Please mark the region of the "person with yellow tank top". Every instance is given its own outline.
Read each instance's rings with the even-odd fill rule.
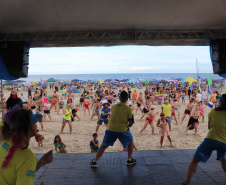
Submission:
[[[68,104],[66,109],[63,111],[64,113],[63,119],[62,123],[61,134],[63,134],[63,131],[66,124],[67,122],[69,124],[70,134],[72,134],[72,126],[71,119],[72,113],[71,106],[72,105]]]
[[[28,148],[30,141],[31,137],[36,137],[37,127],[36,123],[36,119],[33,113],[29,110],[23,108],[23,102],[16,97],[10,97],[7,101],[7,107],[8,111],[1,122],[1,136],[3,141],[0,145],[0,185],[16,184],[21,185],[19,184],[33,185],[34,183],[35,172],[38,170],[44,165],[52,162],[53,157],[52,150],[47,153],[38,161],[34,153]]]
[[[208,117],[209,117],[208,125],[209,131],[206,138],[204,140],[201,144],[197,149],[189,166],[186,179],[183,185],[190,185],[190,182],[197,169],[198,164],[201,160],[201,162],[206,162],[210,157],[213,151],[217,150],[217,160],[221,161],[221,165],[225,173],[226,173],[226,94],[223,94],[220,98],[219,106],[214,109],[212,109],[209,113]]]

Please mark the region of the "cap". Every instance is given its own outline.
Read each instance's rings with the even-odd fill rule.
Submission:
[[[166,99],[165,104],[169,104],[169,101],[167,100]]]

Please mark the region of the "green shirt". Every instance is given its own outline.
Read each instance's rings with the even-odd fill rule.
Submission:
[[[113,106],[111,110],[111,114],[110,121],[109,121],[107,130],[112,131],[119,132],[123,132],[128,130],[128,126],[127,128],[128,123],[128,119],[132,119],[132,112],[131,108],[126,105],[126,104],[121,102]]]
[[[208,133],[206,138],[207,138],[219,141],[226,144],[226,111],[215,111],[214,109],[210,111],[208,117],[209,117],[210,125],[210,129]]]

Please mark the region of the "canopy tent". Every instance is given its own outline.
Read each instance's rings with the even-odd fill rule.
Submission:
[[[2,84],[4,85],[17,85],[17,83],[13,82],[8,82],[6,83]]]
[[[25,83],[27,81],[21,80],[17,80],[13,82],[20,83]]]
[[[48,78],[50,79],[46,80],[47,83],[56,82],[58,81],[53,78]]]
[[[71,82],[77,82],[81,80],[78,79],[75,79],[71,80]]]
[[[156,79],[152,79],[149,81],[154,82],[158,82],[158,80]]]
[[[185,79],[185,82],[188,83],[191,81],[193,83],[197,83],[198,81],[191,77],[189,77]]]
[[[161,81],[158,82],[164,84],[169,84],[169,82],[165,80],[161,80]]]
[[[128,81],[126,82],[128,83],[137,83],[137,81],[133,79],[132,79]]]

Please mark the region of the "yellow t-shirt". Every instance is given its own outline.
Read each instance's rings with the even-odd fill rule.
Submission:
[[[164,113],[166,117],[171,117],[171,106],[169,103],[168,105],[164,104],[162,106],[163,110],[163,114]]]
[[[226,111],[215,111],[214,109],[210,111],[208,117],[209,117],[210,125],[210,129],[208,133],[206,138],[207,138],[219,141],[226,144]]]
[[[124,103],[120,102],[112,107],[111,111],[111,115],[110,120],[108,124],[107,130],[112,131],[119,132],[123,132],[128,130],[128,126],[127,128],[128,123],[128,119],[132,119],[132,112],[131,108]]]
[[[213,103],[216,102],[216,97],[217,95],[216,94],[212,94],[211,97],[211,99]]]
[[[12,142],[10,141],[4,141],[0,146],[0,185],[9,185],[7,184],[14,185],[33,185],[34,183],[35,171],[36,171],[37,159],[34,153],[28,148],[27,148],[23,150],[20,149],[16,149],[12,158],[9,163],[8,168],[4,169],[1,168],[2,163],[7,155],[10,147],[12,146]]]

